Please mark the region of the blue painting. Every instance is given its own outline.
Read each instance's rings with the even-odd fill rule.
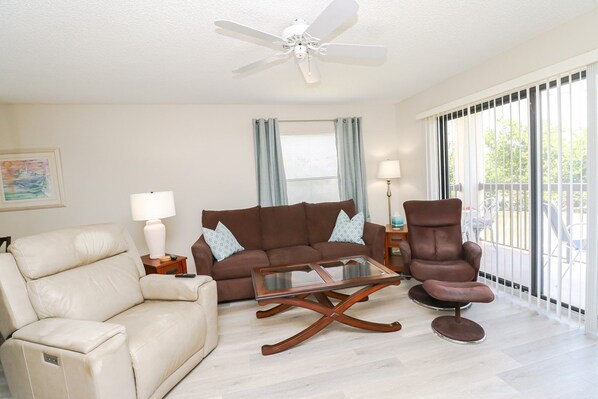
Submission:
[[[50,184],[50,168],[49,159],[45,158],[38,158],[36,159],[26,159],[4,160],[0,165],[0,170],[2,178],[4,201],[8,202],[13,201],[32,200],[36,200],[48,198],[52,196]]]

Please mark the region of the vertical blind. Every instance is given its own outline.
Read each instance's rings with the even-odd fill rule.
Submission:
[[[437,150],[439,198],[457,197],[463,200],[463,223],[464,239],[476,241],[484,248],[480,274],[489,280],[497,292],[506,292],[524,299],[531,305],[544,308],[558,316],[582,321],[585,303],[587,256],[588,186],[587,163],[587,87],[585,70],[578,70],[435,117],[436,140],[428,133],[428,151]]]
[[[586,283],[585,331],[591,335],[598,336],[598,223],[598,172],[598,62],[588,66],[587,71],[588,107],[588,176],[592,177],[588,180],[588,229],[587,254],[588,263]]]

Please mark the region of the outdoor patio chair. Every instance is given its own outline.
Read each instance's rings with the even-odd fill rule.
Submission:
[[[587,247],[587,239],[572,239],[572,233],[574,226],[583,226],[587,223],[575,223],[567,225],[562,218],[562,214],[558,210],[554,204],[545,201],[542,206],[543,212],[549,221],[552,230],[557,237],[559,236],[559,228],[560,230],[561,243],[565,245],[568,251],[567,259],[569,260],[568,266],[561,277],[565,276],[574,262],[578,261],[582,253],[586,251]],[[560,246],[556,245],[551,251],[549,257],[555,256]]]
[[[494,239],[493,227],[498,211],[498,205],[495,198],[487,198],[483,203],[481,213],[474,217],[466,218],[464,221],[464,225],[463,229],[466,236],[466,240],[469,240],[469,233],[471,230],[474,234],[476,243],[478,242],[480,233],[486,230],[490,230],[490,240],[495,248],[496,247],[496,243]]]

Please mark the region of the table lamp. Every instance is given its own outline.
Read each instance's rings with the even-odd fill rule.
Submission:
[[[384,160],[386,161],[381,161],[378,167],[377,178],[386,179],[387,183],[388,214],[389,216],[389,224],[391,224],[391,187],[390,189],[391,179],[392,179],[401,177],[400,164],[399,160]]]
[[[134,221],[147,221],[144,230],[144,234],[147,246],[149,250],[149,257],[152,259],[157,259],[165,257],[165,228],[160,219],[170,217],[176,214],[173,194],[172,190],[171,191],[155,192],[132,194],[130,198],[132,217]]]

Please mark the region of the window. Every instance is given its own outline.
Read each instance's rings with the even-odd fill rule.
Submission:
[[[328,133],[300,134],[281,134],[282,149],[287,185],[288,204],[303,202],[339,201],[338,174],[338,167],[335,132]]]

